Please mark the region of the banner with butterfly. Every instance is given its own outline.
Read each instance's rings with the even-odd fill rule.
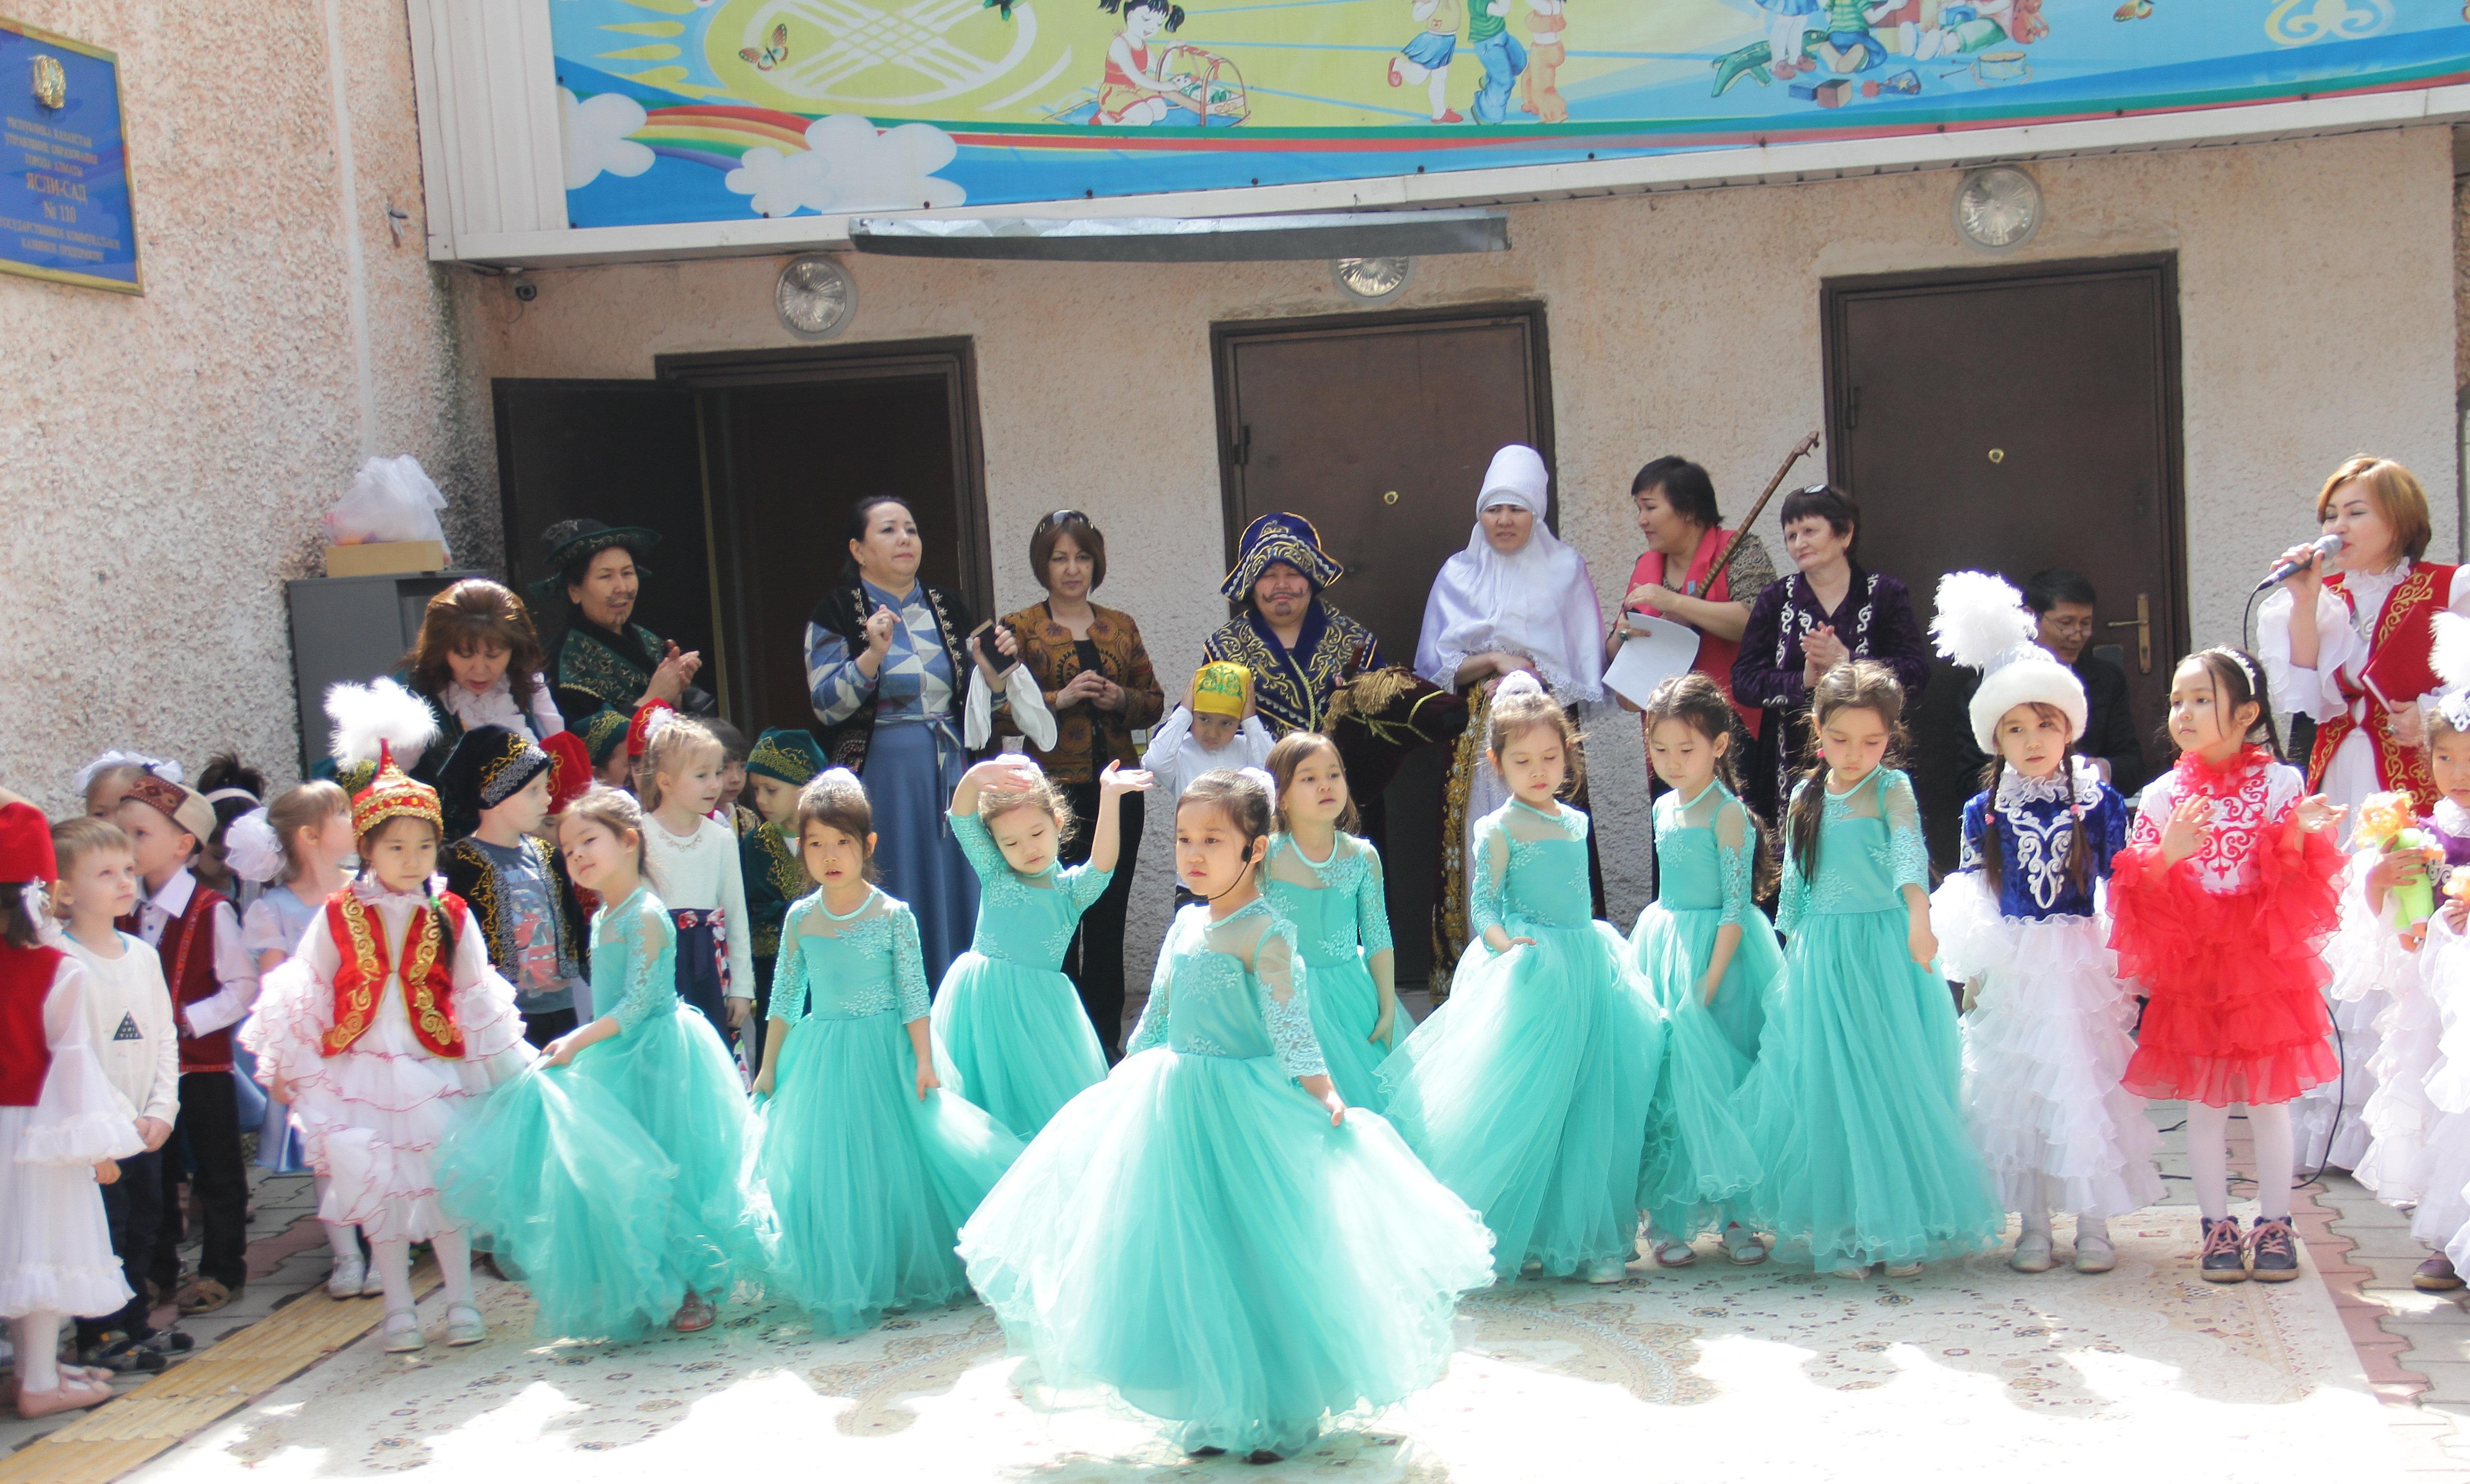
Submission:
[[[588,226],[1037,202],[1386,176],[2195,109],[2470,81],[2470,9],[2460,0],[551,0],[571,222]]]

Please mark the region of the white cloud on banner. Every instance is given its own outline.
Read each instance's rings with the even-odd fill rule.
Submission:
[[[879,133],[870,120],[857,115],[833,115],[818,119],[805,130],[806,151],[791,153],[761,146],[749,149],[726,179],[727,189],[749,197],[753,212],[764,217],[785,217],[804,207],[820,213],[952,207],[965,203],[967,193],[961,185],[933,175],[957,156],[957,144],[942,129],[924,123],[907,123]]]
[[[647,111],[636,101],[618,93],[603,93],[580,102],[571,90],[559,89],[566,190],[581,189],[605,173],[625,177],[640,175],[650,168],[655,158],[650,148],[628,137],[647,125]]]

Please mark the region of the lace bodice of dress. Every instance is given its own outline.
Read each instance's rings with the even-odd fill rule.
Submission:
[[[1264,890],[1275,912],[1294,924],[1307,963],[1326,964],[1388,951],[1394,947],[1386,906],[1386,889],[1380,856],[1367,840],[1340,833],[1326,861],[1314,861],[1291,835],[1277,835],[1270,844],[1264,874]]]
[[[1085,865],[1064,868],[1052,864],[1033,877],[1013,870],[986,824],[973,813],[947,815],[955,838],[981,882],[980,905],[971,950],[986,957],[1050,971],[1059,969],[1082,916],[1104,893],[1114,873]]]
[[[677,1002],[674,966],[675,930],[664,904],[647,886],[641,886],[618,906],[602,908],[594,920],[591,976],[594,1005],[616,1007],[606,1013],[618,1023],[621,1033],[631,1031],[648,1015],[672,1009]]]
[[[1927,888],[1929,865],[1916,799],[1907,775],[1882,765],[1845,792],[1824,791],[1815,871],[1806,870],[1787,842],[1777,927],[1788,934],[1805,915],[1857,914],[1905,910],[1899,893],[1906,885]],[[1826,786],[1805,780],[1792,793],[1796,805],[1807,788]]]
[[[1178,913],[1160,954],[1150,997],[1126,1051],[1130,1055],[1167,1045],[1179,1054],[1245,1058],[1275,1055],[1288,1077],[1325,1075],[1326,1070],[1306,1009],[1304,962],[1296,949],[1294,928],[1274,914],[1264,897],[1258,899],[1214,923],[1205,905],[1189,906]]]
[[[786,912],[769,1012],[772,1019],[792,1023],[803,1018],[850,1019],[897,1012],[903,1024],[928,1015],[929,1002],[919,926],[907,905],[874,889],[853,912],[842,916],[827,910],[820,889],[793,903]]]
[[[1478,869],[1469,882],[1469,921],[1477,934],[1497,926],[1516,937],[1518,923],[1558,928],[1583,927],[1592,920],[1593,901],[1586,849],[1590,822],[1586,813],[1557,802],[1550,814],[1514,799],[1477,823],[1473,835]]]
[[[1698,794],[1685,801],[1677,791],[1665,794],[1655,804],[1653,819],[1657,849],[1658,899],[1667,911],[1716,911],[1722,923],[1741,922],[1753,906],[1753,886],[1757,837],[1745,807],[1720,780],[1711,780]]]
[[[2217,770],[2193,754],[2182,754],[2177,766],[2149,784],[2141,795],[2130,845],[2156,849],[2169,820],[2181,799],[2198,794],[2213,802],[2216,814],[2201,846],[2188,861],[2205,891],[2227,894],[2252,888],[2257,881],[2256,852],[2267,845],[2271,831],[2286,826],[2290,812],[2305,796],[2304,778],[2295,768],[2271,760],[2261,748],[2249,748]]]

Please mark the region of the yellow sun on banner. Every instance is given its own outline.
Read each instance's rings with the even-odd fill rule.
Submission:
[[[1041,33],[1037,8],[1023,0],[1007,19],[980,0],[725,0],[706,35],[706,61],[733,94],[751,104],[795,111],[914,109],[930,116],[965,116],[1039,93],[1070,67],[1072,49],[1064,39]]]

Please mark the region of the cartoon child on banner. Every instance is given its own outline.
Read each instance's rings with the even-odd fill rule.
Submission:
[[[1471,0],[1468,39],[1486,75],[1470,107],[1478,123],[1498,125],[1507,120],[1515,87],[1528,61],[1526,50],[1506,29],[1512,0]]]
[[[1150,43],[1160,34],[1177,32],[1186,17],[1184,10],[1170,0],[1099,0],[1103,12],[1122,14],[1123,26],[1109,45],[1107,64],[1099,90],[1094,122],[1107,127],[1149,127],[1163,123],[1177,106],[1187,109],[1206,123],[1206,102],[1193,98],[1164,79],[1153,64]]]
[[[1463,117],[1447,105],[1448,73],[1455,55],[1458,33],[1464,19],[1464,0],[1412,0],[1411,14],[1425,28],[1409,41],[1389,62],[1387,80],[1389,86],[1428,85],[1431,116],[1433,123],[1458,123]]]
[[[1565,27],[1564,11],[1566,0],[1524,0],[1528,10],[1527,24],[1531,40],[1530,68],[1526,76],[1523,110],[1549,125],[1566,122],[1570,114],[1566,101],[1557,90],[1557,73],[1567,55],[1562,39]]]

